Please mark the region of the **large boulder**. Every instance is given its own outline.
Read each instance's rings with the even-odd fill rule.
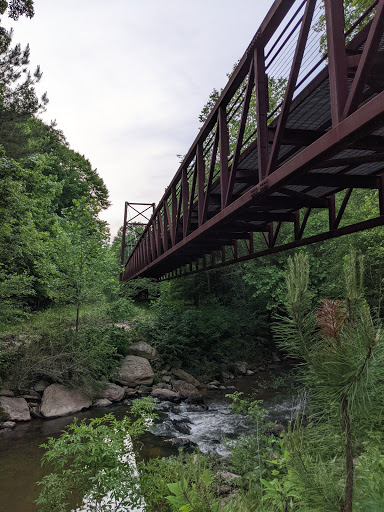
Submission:
[[[158,357],[158,353],[156,349],[147,343],[145,342],[140,341],[133,344],[129,347],[129,351],[131,355],[133,355],[145,358],[150,360],[153,359],[157,359]]]
[[[201,385],[199,381],[197,379],[187,372],[181,369],[176,368],[172,368],[172,374],[176,376],[179,379],[189,383],[195,386],[196,387],[200,387]]]
[[[0,408],[3,413],[3,415],[7,420],[14,421],[27,421],[31,419],[31,417],[27,401],[23,398],[18,398],[2,396],[0,398]]]
[[[138,356],[130,355],[125,357],[120,367],[117,378],[116,380],[122,384],[127,386],[134,387],[142,384],[149,385],[153,384],[154,373],[148,359]]]
[[[69,389],[62,385],[58,384],[52,384],[45,389],[42,400],[41,409],[41,414],[46,418],[63,416],[75,413],[90,407],[92,405],[92,401],[82,393],[80,391]]]
[[[182,398],[186,398],[194,400],[197,399],[201,399],[201,395],[197,388],[192,384],[188,382],[182,380],[178,380],[173,382],[173,389],[178,393],[179,393]]]
[[[124,388],[120,386],[113,383],[107,383],[107,385],[106,389],[102,392],[98,398],[104,399],[108,399],[109,401],[114,402],[120,401],[124,398],[125,392]]]

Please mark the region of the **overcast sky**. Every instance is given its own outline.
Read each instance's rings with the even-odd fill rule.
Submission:
[[[35,17],[31,20],[22,18],[14,24],[14,43],[30,44],[32,65],[40,64],[43,74],[40,92],[47,91],[50,101],[43,119],[48,122],[55,119],[67,138],[71,148],[85,155],[103,178],[109,190],[112,206],[101,216],[110,223],[113,236],[122,222],[124,201],[158,203],[179,165],[177,154],[185,154],[199,131],[198,116],[212,89],[223,87],[227,82],[226,74],[242,55],[273,2],[269,0],[35,0]]]

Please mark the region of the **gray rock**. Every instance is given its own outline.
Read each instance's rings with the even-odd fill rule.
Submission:
[[[10,397],[14,397],[14,393],[10,390],[6,389],[0,389],[0,396]]]
[[[169,384],[164,383],[160,383],[158,384],[153,386],[153,389],[167,389],[171,390],[172,388],[173,387]]]
[[[129,347],[129,350],[130,354],[148,359],[157,359],[158,357],[158,353],[156,349],[147,343],[143,342],[136,342]]]
[[[163,369],[167,374],[171,369],[171,365],[167,363],[163,366],[162,370]]]
[[[247,376],[251,376],[255,374],[255,372],[249,369],[248,369],[246,373]]]
[[[122,328],[126,330],[130,330],[131,328],[130,324],[127,320],[126,322],[122,322],[116,323],[114,325],[115,327]]]
[[[11,429],[15,427],[16,426],[16,422],[12,421],[5,421],[4,423],[0,424],[0,429]]]
[[[200,399],[201,395],[197,388],[192,384],[183,380],[173,381],[173,389],[180,394],[181,397],[184,398]]]
[[[274,363],[279,363],[281,362],[281,358],[278,356],[276,352],[272,352],[272,358]]]
[[[124,387],[125,392],[125,396],[128,398],[134,398],[138,397],[138,390],[137,390],[133,388],[128,387]]]
[[[102,392],[98,398],[105,399],[109,400],[111,402],[115,402],[119,401],[123,399],[125,394],[125,391],[123,387],[115,384],[113,383],[107,383],[107,385],[106,389]]]
[[[221,385],[219,381],[215,380],[210,382],[209,381],[208,386],[214,386],[219,387]]]
[[[152,388],[149,386],[142,384],[137,389],[138,393],[141,395],[148,395],[152,392]]]
[[[92,405],[92,401],[82,393],[80,391],[69,389],[60,384],[51,384],[44,392],[41,407],[41,413],[46,418],[63,416],[77,412],[90,407]]]
[[[26,394],[22,395],[22,399],[23,398],[28,401],[36,401],[36,399],[40,399],[40,396],[37,392],[35,396],[35,394]]]
[[[162,378],[163,381],[168,384],[169,383],[170,383],[172,379],[171,376],[167,375],[164,375]]]
[[[160,400],[173,401],[173,402],[178,401],[180,400],[180,396],[177,392],[167,389],[156,388],[152,390],[151,395],[154,398],[156,398]]]
[[[181,369],[177,368],[172,368],[172,372],[177,378],[181,380],[189,383],[195,386],[196,387],[200,387],[200,382],[190,374],[187,372]]]
[[[187,448],[196,446],[196,443],[192,442],[190,439],[182,438],[173,438],[169,440],[171,444],[181,448]]]
[[[212,384],[208,384],[207,387],[207,389],[214,390],[218,390],[219,388],[220,387]]]
[[[185,420],[174,420],[173,423],[174,426],[177,431],[181,433],[186,435],[190,435],[191,433],[191,428]]]
[[[130,355],[125,357],[120,367],[117,379],[121,384],[126,385],[132,387],[143,384],[147,385],[151,385],[153,383],[154,373],[150,364],[146,358]]]
[[[0,407],[2,410],[6,419],[13,421],[30,421],[31,417],[28,405],[24,398],[18,398],[2,396],[0,399]]]
[[[248,367],[248,366],[247,362],[243,361],[237,361],[232,363],[229,365],[229,369],[238,375],[246,375]]]
[[[34,389],[35,391],[40,393],[44,392],[44,390],[51,384],[45,380],[41,379],[34,385]]]
[[[93,406],[98,407],[106,407],[111,405],[112,403],[113,402],[106,398],[101,398],[94,401]]]

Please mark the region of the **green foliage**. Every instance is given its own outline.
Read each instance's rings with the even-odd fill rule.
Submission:
[[[66,428],[58,439],[49,438],[47,443],[42,446],[46,451],[41,462],[52,466],[53,472],[44,477],[39,485],[43,488],[36,503],[42,512],[65,512],[70,504],[77,503],[86,495],[88,510],[97,510],[112,511],[116,507],[128,508],[142,503],[138,488],[139,479],[134,460],[132,442],[147,429],[147,421],[154,418],[152,402],[148,398],[140,401],[135,401],[131,413],[137,417],[134,421],[127,416],[121,421],[116,420],[112,413],[100,418],[78,422],[75,418],[73,423]]]
[[[135,309],[133,300],[121,297],[107,305],[107,313],[112,322],[116,323],[117,322],[123,322],[131,319],[134,313]]]
[[[0,354],[0,376],[13,389],[26,389],[40,378],[44,378],[50,381],[64,384],[71,387],[84,389],[88,393],[100,386],[100,381],[110,379],[122,355],[126,355],[129,344],[126,333],[123,329],[117,329],[112,327],[96,328],[83,328],[77,333],[66,324],[52,329],[5,341],[3,350]]]

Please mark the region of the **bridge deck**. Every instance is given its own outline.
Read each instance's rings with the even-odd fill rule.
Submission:
[[[167,278],[231,263],[379,225],[384,223],[384,34],[384,0],[375,1],[356,27],[344,36],[343,22],[340,18],[341,0],[325,0],[328,53],[327,60],[320,51],[321,33],[318,28],[323,13],[321,0],[290,1],[278,0],[274,4],[172,181],[126,263],[124,279],[144,276]],[[343,215],[354,188],[378,189],[380,212],[378,217],[348,226],[343,225]],[[305,230],[312,211],[319,208],[327,209],[329,218],[329,230],[305,239]],[[292,225],[292,241],[280,243],[279,233],[286,224]],[[334,200],[342,190],[346,191],[343,200]],[[283,91],[277,105],[272,100]]]

